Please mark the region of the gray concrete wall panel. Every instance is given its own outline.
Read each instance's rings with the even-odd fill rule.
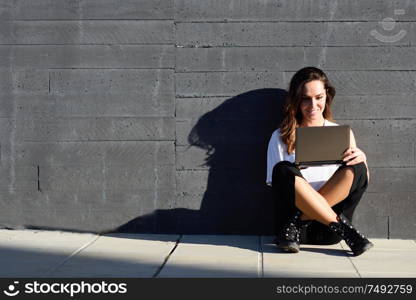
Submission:
[[[6,45],[0,46],[0,68],[8,67],[12,61],[14,70],[31,68],[46,69],[89,69],[93,68],[106,69],[162,69],[174,67],[174,49],[173,45],[122,45],[117,44],[113,45]]]
[[[35,20],[39,19],[43,20],[54,19],[68,20],[75,19],[75,20],[82,19],[150,19],[173,19],[173,0],[122,0],[121,6],[119,1],[105,0],[75,0],[71,1],[59,0],[39,0],[35,1],[29,0],[16,0],[13,8],[8,7],[9,14],[12,12],[17,20]]]
[[[404,20],[415,21],[416,15],[411,2],[404,0],[400,0],[393,3],[390,1],[379,1],[375,2],[371,0],[329,1],[325,0],[281,1],[268,0],[256,1],[246,0],[222,1],[206,1],[197,3],[193,0],[175,0],[175,19],[181,21],[260,21],[326,21],[330,20],[345,21],[377,21],[388,12],[398,8],[404,9],[407,13],[400,17]]]

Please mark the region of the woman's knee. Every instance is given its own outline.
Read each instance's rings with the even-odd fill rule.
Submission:
[[[294,167],[293,163],[292,163],[288,161],[280,161],[274,166],[273,170],[273,174],[287,174],[288,172],[292,172],[292,168]]]
[[[282,179],[282,177],[289,178],[287,177],[293,178],[294,175],[301,176],[303,176],[302,175],[297,167],[292,163],[288,161],[281,161],[275,165],[273,169],[272,179],[273,178],[278,179]]]
[[[340,168],[340,169],[347,168],[351,169],[356,177],[367,174],[367,168],[364,162],[362,162],[357,164],[351,165],[342,165]]]
[[[273,167],[276,168],[283,168],[290,167],[294,166],[294,164],[288,161],[284,160],[279,162]]]
[[[367,177],[367,167],[365,163],[363,162],[360,163],[352,165],[344,165],[340,167],[343,168],[349,168],[353,171],[354,175],[354,182],[360,186],[366,185],[367,183],[368,178]]]
[[[365,163],[364,162],[360,162],[362,163],[359,163],[351,166],[354,168],[354,173],[357,175],[366,175],[367,173],[367,168]]]

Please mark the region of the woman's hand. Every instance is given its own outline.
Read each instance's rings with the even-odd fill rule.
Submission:
[[[358,148],[356,147],[349,147],[344,153],[343,161],[349,161],[345,164],[348,165],[354,165],[363,162],[366,164],[366,156],[364,152]]]

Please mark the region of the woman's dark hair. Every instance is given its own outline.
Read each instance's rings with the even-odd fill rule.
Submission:
[[[334,121],[332,115],[331,108],[330,108],[336,93],[335,89],[329,81],[327,76],[321,69],[314,67],[306,67],[297,71],[292,78],[290,82],[284,110],[284,118],[280,127],[280,131],[282,140],[287,146],[287,151],[289,155],[294,151],[295,145],[295,130],[302,122],[303,116],[300,109],[300,105],[303,96],[304,86],[307,82],[318,80],[323,82],[326,93],[326,98],[325,107],[323,113],[324,118],[330,121]]]

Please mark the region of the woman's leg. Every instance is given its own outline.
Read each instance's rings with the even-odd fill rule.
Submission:
[[[342,213],[349,221],[352,221],[353,214],[365,191],[368,185],[367,174],[367,169],[365,163],[354,164],[356,165],[347,166],[345,165],[341,166],[337,172],[347,169],[352,170],[354,173],[353,181],[348,196],[344,199],[332,206],[332,208],[336,213],[338,215]],[[305,233],[305,243],[314,244],[333,244],[339,242],[340,238],[329,230],[328,227],[318,222],[312,222]],[[335,200],[332,204],[336,202]]]
[[[277,197],[280,201],[276,201],[276,220],[282,224],[286,220],[298,209],[299,209],[314,216],[319,222],[312,222],[304,236],[303,242],[313,244],[333,244],[339,242],[340,238],[329,230],[327,225],[331,222],[336,221],[336,215],[342,213],[351,221],[353,212],[367,186],[366,172],[366,168],[364,163],[351,166],[342,165],[337,172],[343,172],[349,176],[349,171],[342,171],[342,169],[352,169],[354,172],[354,179],[347,198],[335,204],[336,201],[331,202],[334,206],[332,210],[326,198],[313,189],[306,181],[303,177],[299,169],[291,162],[283,161],[275,165],[273,171],[272,186]],[[277,231],[281,233],[281,228],[277,222]]]
[[[292,163],[288,161],[281,161],[274,166],[272,176],[272,184],[273,192],[277,201],[275,203],[275,212],[276,228],[275,226],[276,233],[280,233],[282,228],[288,224],[289,220],[298,210],[295,204],[295,192],[294,185],[296,176],[302,176],[300,170]]]
[[[285,161],[279,162],[281,163],[276,164],[273,170],[272,185],[274,189],[279,196],[279,198],[284,200],[290,204],[291,203],[304,213],[312,218],[317,220],[322,223],[327,225],[332,222],[336,221],[336,213],[331,208],[325,198],[310,186],[310,185],[303,177],[299,169],[292,163]]]
[[[339,169],[335,172],[331,178],[320,188],[318,192],[326,199],[328,203],[331,207],[335,205],[348,197],[353,183],[354,175],[354,171],[352,167],[344,167],[346,168]]]
[[[316,191],[303,177],[299,169],[291,162],[283,161],[275,165],[273,172],[273,181],[272,185],[279,198],[288,203],[286,208],[290,210],[292,204],[302,211],[306,215],[301,219],[314,219],[326,225],[332,222],[336,221],[337,214],[343,211],[344,207],[348,207],[351,212],[358,203],[364,190],[360,188],[362,184],[362,174],[366,172],[364,163],[351,166],[342,165],[319,191],[321,192]],[[341,201],[345,199],[348,200],[345,206]],[[355,198],[349,194],[357,194]],[[330,208],[335,205],[337,210]],[[364,164],[364,168],[360,167]]]
[[[310,184],[304,179],[296,175],[295,182],[295,205],[305,214],[309,217],[318,221],[326,225],[332,222],[336,222],[336,213],[332,209],[325,198],[322,195],[312,188]]]
[[[300,249],[300,232],[301,228],[305,228],[310,223],[304,223],[299,220],[299,218],[302,213],[295,205],[295,177],[299,176],[303,177],[300,171],[293,163],[286,161],[282,161],[274,165],[272,177],[272,188],[278,201],[275,202],[276,224],[276,237],[275,242],[278,248],[285,252],[292,253],[297,253]]]
[[[354,177],[354,171],[353,167],[346,166],[337,170],[329,180],[320,188],[318,192],[326,201],[330,207],[332,207],[348,197],[353,183]],[[316,219],[310,215],[304,212],[304,213],[301,217],[302,220]]]
[[[352,166],[342,166],[339,168],[348,168],[352,167],[354,172],[354,177],[352,185],[350,191],[348,195],[345,199],[338,203],[333,206],[333,210],[338,214],[343,213],[351,222],[353,213],[361,198],[368,186],[367,169],[366,165],[363,162]]]
[[[306,180],[296,175],[295,184],[295,205],[305,214],[300,218],[303,220],[314,219],[326,225],[332,222],[336,222],[337,213],[331,208],[345,199],[349,196],[354,180],[354,169],[358,168],[362,169],[359,164],[355,166],[357,167],[342,165],[317,193]]]

